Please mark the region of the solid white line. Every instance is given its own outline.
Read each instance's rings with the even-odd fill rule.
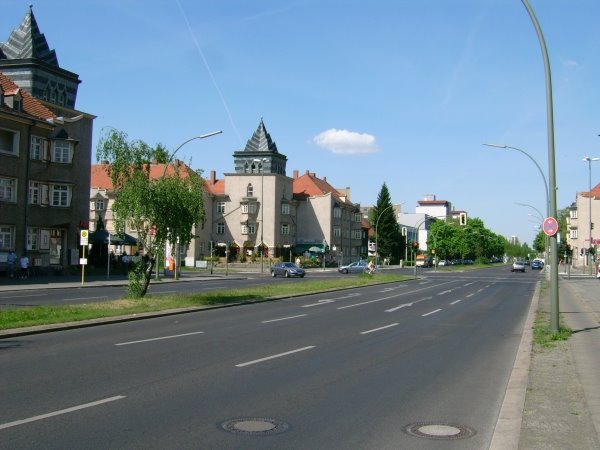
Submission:
[[[366,331],[361,332],[362,335],[378,331],[392,327],[399,325],[398,324],[398,323],[394,323],[392,324],[374,329]]]
[[[315,348],[315,346],[309,346],[301,348],[282,353],[274,355],[243,363],[241,363],[234,366],[238,367],[243,367],[254,364],[266,361],[280,357],[307,350]]]
[[[61,301],[66,302],[78,300],[85,300],[100,299],[107,298],[107,296],[96,296],[92,297],[70,298],[64,299]]]
[[[315,306],[318,306],[330,303],[335,301],[332,299],[323,299],[317,301],[319,302],[311,304],[303,305],[300,307],[307,308]]]
[[[133,344],[149,342],[153,341],[169,339],[182,337],[199,334],[203,334],[205,332],[199,331],[201,332],[194,332],[177,335],[167,336],[147,339],[143,340],[133,341],[121,343],[113,344],[116,346],[121,346]]]
[[[462,300],[459,299],[459,300],[454,301],[449,304],[453,305],[456,304],[462,301]]]
[[[471,294],[466,295],[467,298],[469,298],[475,295],[476,294],[471,293]]]
[[[126,398],[125,396],[120,396],[120,395],[101,400],[76,406],[61,410],[41,415],[35,416],[25,419],[11,422],[3,424],[0,424],[0,430],[9,428],[40,420],[84,409],[100,405],[106,403]]]
[[[300,317],[304,317],[308,315],[306,314],[302,314],[300,315],[292,316],[275,319],[267,320],[260,322],[263,323],[268,323],[286,320],[291,319],[299,318]]]
[[[434,314],[442,310],[443,309],[437,309],[435,310],[430,312],[422,315],[422,317],[424,317],[428,316],[432,314]]]

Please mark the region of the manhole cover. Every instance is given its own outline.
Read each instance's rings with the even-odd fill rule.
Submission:
[[[250,417],[248,418],[240,418],[232,419],[222,422],[220,425],[222,429],[229,432],[241,434],[263,436],[283,433],[289,429],[289,424],[270,418],[258,418]]]
[[[476,434],[475,430],[465,426],[445,423],[414,423],[404,427],[405,432],[413,436],[432,439],[443,440],[465,439],[471,437]]]

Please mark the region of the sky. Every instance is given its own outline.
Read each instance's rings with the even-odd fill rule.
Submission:
[[[555,158],[549,162],[546,86],[542,51],[532,22],[521,0],[223,0],[46,0],[33,4],[34,15],[61,67],[80,75],[76,109],[94,115],[94,149],[101,134],[112,127],[153,145],[160,142],[172,151],[194,136],[222,129],[222,134],[188,143],[179,149],[176,156],[208,175],[214,169],[219,177],[234,172],[233,153],[243,149],[262,119],[280,153],[287,155],[287,175],[311,171],[337,188],[351,187],[351,200],[365,206],[374,204],[384,183],[403,212],[414,212],[418,202],[430,194],[479,219],[493,232],[531,245],[547,212],[544,180],[550,182],[550,166],[555,167],[558,210],[572,205],[578,192],[588,191],[590,170],[594,187],[600,180],[600,163],[583,162],[585,156],[600,157],[600,88],[600,3],[596,0],[529,0],[546,40],[552,76]],[[31,1],[1,0],[0,41],[4,43],[23,20]],[[484,143],[507,145],[521,150],[486,147]]]

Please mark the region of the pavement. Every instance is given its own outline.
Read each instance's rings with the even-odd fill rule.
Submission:
[[[574,267],[567,273],[561,270],[559,284],[559,308],[561,316],[561,323],[570,328],[574,334],[566,341],[559,341],[552,348],[542,348],[533,342],[533,330],[536,313],[550,316],[550,288],[542,281],[536,287],[503,403],[489,449],[494,450],[600,450],[600,281],[581,268]],[[82,287],[81,276],[56,276],[14,280],[0,279],[0,291],[15,290]],[[104,276],[86,276],[83,285],[124,285],[128,282],[123,274],[115,274],[109,279]],[[187,274],[183,272],[179,282],[201,279],[217,279],[226,276],[220,273]],[[0,332],[0,338],[11,337],[11,331]],[[173,278],[160,277],[162,282],[175,282]],[[243,275],[237,271],[229,276]]]

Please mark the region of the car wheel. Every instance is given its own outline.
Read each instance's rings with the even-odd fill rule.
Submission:
[[[348,274],[348,270],[346,269],[345,269],[341,271],[343,272],[341,273]]]
[[[287,278],[291,277],[290,276],[288,272],[289,271],[285,271],[284,276]]]
[[[276,277],[276,275],[274,271],[271,271],[271,275],[272,277]]]
[[[299,277],[304,278],[305,275],[304,274]]]

